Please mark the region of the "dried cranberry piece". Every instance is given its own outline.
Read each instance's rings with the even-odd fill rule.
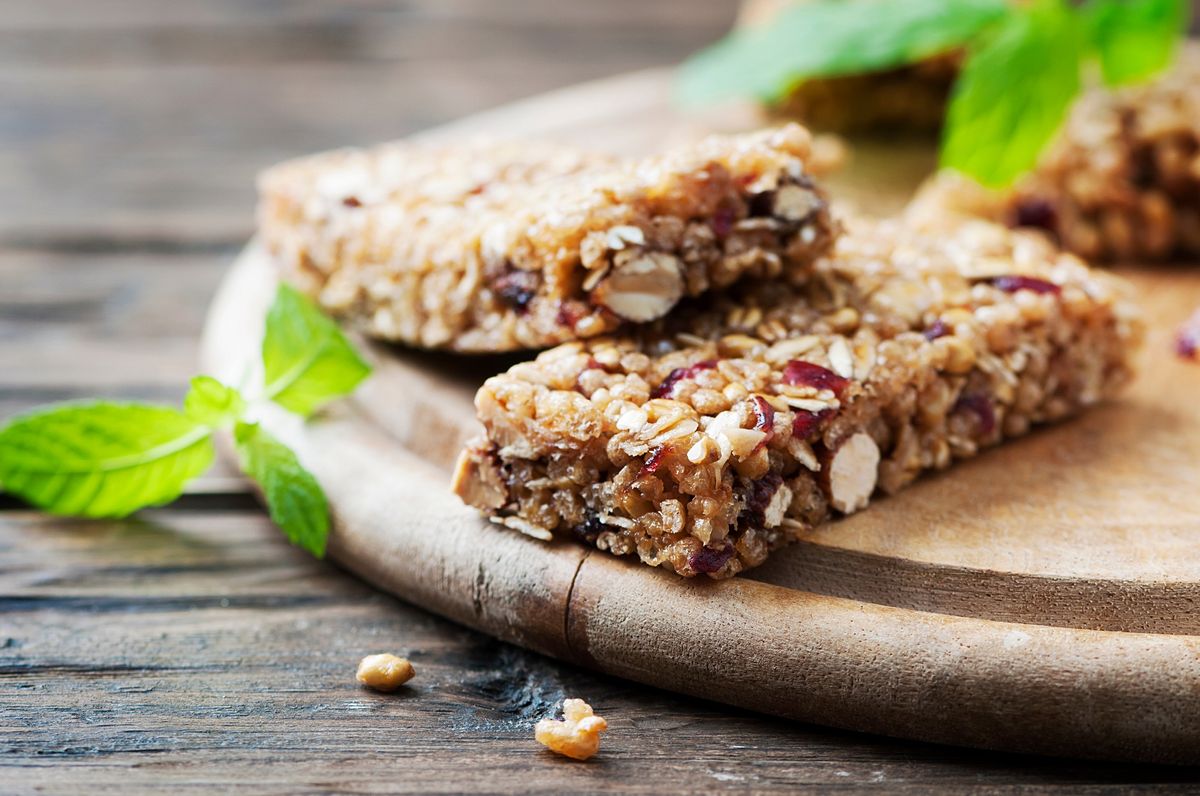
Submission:
[[[768,444],[774,435],[774,426],[775,410],[763,397],[755,395],[753,399],[753,406],[755,414],[755,430],[765,432],[765,436],[755,448],[755,452]]]
[[[641,467],[639,475],[653,474],[661,465],[668,451],[668,446],[660,446],[652,451]]]
[[[941,337],[946,336],[952,333],[952,329],[942,320],[937,318],[922,334],[927,340],[932,341]]]
[[[834,410],[826,409],[818,412],[813,412],[806,410],[797,410],[793,423],[793,436],[799,439],[807,439],[815,433],[826,419],[834,414]]]
[[[577,303],[561,302],[556,315],[556,322],[560,325],[567,326],[573,328],[583,315],[583,312]]]
[[[735,218],[736,212],[732,206],[726,205],[721,205],[714,213],[711,222],[711,227],[715,235],[719,238],[724,238],[728,236],[732,230]]]
[[[706,547],[702,548],[689,556],[688,561],[689,567],[699,573],[710,574],[719,571],[729,560],[733,556],[734,550],[733,545],[726,541],[725,547],[716,550]]]
[[[1058,223],[1057,212],[1054,205],[1047,199],[1035,197],[1029,197],[1020,201],[1015,208],[1015,225],[1021,227],[1031,227],[1040,229],[1050,232],[1056,232]]]
[[[1012,293],[1022,290],[1029,290],[1039,294],[1050,294],[1057,295],[1061,293],[1061,287],[1054,283],[1033,277],[1018,275],[1003,275],[986,280],[995,287],[1005,292]]]
[[[499,298],[512,307],[520,311],[525,311],[528,305],[536,294],[540,279],[539,275],[533,272],[516,269],[512,269],[493,279],[492,288]]]
[[[791,360],[785,367],[783,375],[784,383],[794,386],[808,386],[819,390],[828,389],[839,395],[846,389],[850,381],[828,369],[816,364],[800,360]]]
[[[1200,361],[1200,308],[1183,323],[1177,333],[1175,341],[1175,351],[1178,356],[1185,359]]]
[[[676,384],[683,379],[694,378],[700,371],[714,369],[717,364],[715,360],[703,360],[688,366],[674,369],[670,372],[665,380],[656,387],[651,393],[652,398],[670,397]]]
[[[952,412],[970,412],[976,416],[980,435],[985,436],[992,434],[996,426],[996,420],[995,411],[991,402],[986,395],[979,393],[964,393],[959,397],[954,406]]]
[[[361,200],[355,196],[348,196],[342,199],[342,205],[349,208],[358,208],[362,206]]]

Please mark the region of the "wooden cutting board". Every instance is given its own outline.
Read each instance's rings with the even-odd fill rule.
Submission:
[[[463,441],[477,431],[470,398],[481,381],[514,360],[423,353],[370,344],[377,371],[351,400],[306,426],[281,412],[264,420],[294,445],[328,492],[336,524],[329,555],[339,564],[406,600],[506,640],[640,682],[801,720],[895,736],[998,749],[1133,760],[1200,763],[1200,368],[1172,356],[1171,331],[1200,301],[1200,275],[1181,270],[1129,270],[1153,322],[1139,381],[1123,399],[954,467],[860,513],[816,530],[757,570],[730,581],[688,580],[563,542],[543,543],[497,528],[467,509],[449,492],[449,469]],[[632,152],[717,127],[744,127],[758,122],[750,109],[731,110],[716,120],[678,117],[669,107],[667,74],[656,70],[592,84],[530,100],[424,135],[444,139],[476,134],[536,136]],[[253,362],[276,276],[253,243],[227,276],[211,310],[203,347],[208,371],[236,379]],[[878,212],[897,208],[932,160],[927,148],[863,148],[832,189]]]

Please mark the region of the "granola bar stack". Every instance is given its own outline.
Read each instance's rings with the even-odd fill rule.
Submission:
[[[263,177],[262,235],[284,274],[340,315],[377,336],[428,347],[484,352],[559,345],[485,382],[475,400],[486,433],[463,452],[453,483],[458,495],[499,524],[542,539],[565,536],[687,576],[727,577],[762,562],[769,553],[831,517],[860,510],[877,494],[897,491],[920,475],[1101,401],[1128,381],[1142,325],[1120,281],[1053,247],[1043,236],[975,219],[932,231],[912,221],[833,221],[824,192],[810,177],[809,136],[796,125],[743,136],[717,137],[660,157],[629,162],[544,146],[512,145],[440,149],[395,145],[367,152],[343,152],[283,165]]]
[[[1064,418],[1113,394],[1131,377],[1130,354],[1142,334],[1137,314],[1118,279],[1096,272],[1037,238],[982,222],[968,223],[951,236],[930,236],[889,221],[852,224],[831,254],[795,285],[758,284],[714,300],[631,336],[562,345],[487,381],[475,400],[487,434],[463,454],[454,484],[460,495],[511,528],[542,538],[561,534],[686,575],[728,576],[763,562],[768,553],[831,516],[860,510],[877,491],[894,492],[928,469],[939,469],[1041,423]]]

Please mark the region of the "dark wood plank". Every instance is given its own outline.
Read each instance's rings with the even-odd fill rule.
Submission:
[[[78,254],[49,251],[0,252],[0,385],[0,413],[5,414],[33,403],[85,396],[94,393],[172,400],[180,396],[197,368],[197,340],[212,293],[235,252],[222,250],[209,254],[102,253]]]
[[[6,791],[79,788],[102,794],[155,789],[186,791],[242,785],[285,791],[522,792],[611,789],[626,793],[725,791],[787,792],[798,787],[832,787],[851,792],[886,786],[908,793],[937,789],[995,792],[1021,785],[1099,793],[1100,785],[1184,782],[1195,772],[1063,762],[977,753],[879,739],[790,724],[605,678],[487,639],[390,599],[287,545],[261,516],[247,513],[156,511],[132,521],[103,523],[55,520],[23,512],[0,513],[0,777]],[[581,766],[543,752],[532,739],[532,724],[565,696],[586,696],[612,724],[599,759]],[[390,649],[412,657],[419,676],[402,692],[389,697],[359,689],[352,674],[360,655]]]
[[[59,242],[82,246],[110,240],[125,246],[178,242],[244,241],[252,229],[253,179],[258,170],[286,157],[331,147],[390,139],[524,96],[622,71],[675,62],[728,28],[736,2],[696,4],[678,0],[625,1],[599,4],[525,0],[505,3],[459,2],[259,3],[170,4],[141,0],[98,4],[17,0],[0,17],[0,102],[7,123],[0,124],[0,168],[9,189],[0,194],[0,244],[44,246]]]
[[[1007,792],[1023,787],[1090,792],[1143,791],[1195,779],[1194,772],[1018,758],[902,743],[789,724],[600,677],[497,643],[388,598],[283,544],[260,512],[250,510],[241,482],[219,472],[176,506],[121,523],[61,521],[28,512],[0,495],[0,790],[66,792],[194,791],[239,787],[282,792],[477,791],[511,792],[725,790],[784,792],[799,789]],[[613,0],[602,2],[451,0],[210,0],[194,4],[152,0],[1,0],[0,10],[0,343],[0,418],[46,401],[96,394],[176,401],[192,371],[201,316],[230,255],[252,231],[253,175],[280,158],[328,147],[387,139],[543,90],[641,67],[671,63],[720,34],[732,19],[737,1]],[[531,741],[530,725],[565,695],[588,697],[613,723],[600,760],[578,766],[543,752]],[[420,674],[408,692],[387,698],[357,689],[351,674],[360,654],[387,648],[412,655]]]

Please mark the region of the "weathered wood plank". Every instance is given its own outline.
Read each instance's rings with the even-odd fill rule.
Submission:
[[[0,17],[0,168],[8,189],[0,195],[0,244],[47,246],[58,240],[88,243],[109,240],[128,246],[165,241],[231,243],[244,240],[253,228],[253,180],[257,170],[287,157],[337,146],[386,140],[492,106],[549,89],[644,66],[673,63],[722,32],[732,19],[735,0],[698,4],[677,0],[591,4],[530,0],[499,5],[476,2],[358,2],[351,8],[318,2],[167,4],[138,0],[98,4],[12,0]]]
[[[106,0],[103,4],[81,3],[76,0],[5,0],[0,30],[45,31],[97,31],[117,33],[150,29],[175,28],[204,32],[210,29],[300,23],[369,27],[380,22],[423,21],[463,27],[484,24],[517,28],[544,27],[576,28],[589,24],[621,30],[653,23],[680,29],[727,26],[733,18],[738,0],[698,3],[687,0],[608,0],[604,3],[564,3],[559,0],[508,0],[498,3],[475,0],[354,0],[350,3],[331,4],[323,0],[291,0],[287,3],[222,0],[164,5],[153,0]]]
[[[81,256],[51,252],[0,252],[0,386],[0,418],[44,402],[97,395],[170,401],[180,399],[191,376],[197,372],[196,339],[212,294],[229,258],[223,253],[208,255],[106,254]]]
[[[217,477],[176,507],[122,523],[80,523],[42,518],[0,501],[0,790],[117,793],[245,787],[278,791],[488,791],[504,792],[742,790],[785,792],[800,789],[1009,792],[1022,786],[1078,792],[1149,791],[1157,784],[1195,781],[1197,772],[1046,761],[899,743],[780,722],[588,674],[497,643],[387,598],[287,547],[259,513],[228,513],[247,504],[239,483]],[[43,401],[102,394],[175,400],[194,361],[194,331],[229,250],[252,229],[253,174],[279,158],[327,147],[390,138],[524,95],[645,65],[670,63],[718,34],[732,17],[735,1],[621,0],[599,3],[466,0],[288,0],[208,0],[198,4],[149,0],[0,0],[0,245],[9,249],[0,259],[0,417]],[[529,739],[529,723],[565,694],[589,696],[613,723],[603,756],[592,765],[574,765],[541,752]],[[358,654],[386,645],[412,654],[421,673],[409,694],[385,698],[356,689],[351,673]],[[150,347],[131,345],[140,327],[154,332]]]
[[[87,788],[96,794],[167,788],[190,792],[237,784],[277,790],[556,792],[605,788],[627,793],[711,790],[786,792],[799,787],[833,787],[852,792],[886,785],[903,792],[970,789],[984,793],[1024,785],[1092,792],[1105,783],[1184,782],[1196,772],[1063,762],[984,754],[882,740],[786,723],[600,677],[471,633],[391,599],[286,545],[258,514],[155,511],[135,521],[104,523],[55,520],[23,512],[0,513],[0,777],[6,790]],[[586,696],[609,718],[612,728],[595,763],[576,765],[543,752],[531,739],[531,724],[565,696]],[[392,697],[361,691],[352,678],[358,656],[384,648],[409,654],[419,671],[410,688]]]

